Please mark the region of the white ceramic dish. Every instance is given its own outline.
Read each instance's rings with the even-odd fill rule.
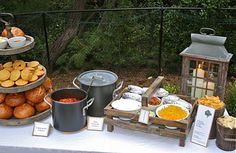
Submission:
[[[13,37],[9,39],[8,38],[8,43],[10,47],[14,48],[23,47],[25,45],[26,41],[26,37],[20,36],[16,36],[18,37]]]
[[[156,111],[156,115],[160,118],[162,117],[160,117],[158,112],[163,109],[172,105],[179,106],[180,107],[187,112],[187,114],[185,118],[178,120],[174,120],[177,121],[184,120],[185,119],[189,116],[189,112],[187,108],[181,105],[175,104],[167,104],[163,105],[157,108]],[[177,129],[177,127],[170,126],[166,126],[167,128],[172,129]]]
[[[167,96],[162,98],[162,103],[163,105],[168,104],[178,104],[183,106],[189,110],[189,113],[192,109],[192,105],[186,101],[182,99],[175,95],[169,95]]]
[[[177,106],[184,110],[184,112],[185,110],[187,114],[186,117],[183,118],[179,120],[174,120],[177,121],[184,120],[185,119],[189,116],[189,112],[187,108],[181,105],[177,104],[167,104],[163,105],[157,108],[156,110],[156,114],[160,119],[161,117],[159,115],[159,111],[167,107],[172,106]],[[173,113],[175,113],[174,111]]]
[[[0,37],[0,49],[5,49],[7,46],[8,39],[4,37]]]
[[[132,111],[136,111],[140,109],[141,109],[141,102],[135,101],[136,100],[126,99],[120,99],[118,100],[114,100],[116,101],[112,102],[111,106],[115,109],[123,111],[130,111],[128,112]]]

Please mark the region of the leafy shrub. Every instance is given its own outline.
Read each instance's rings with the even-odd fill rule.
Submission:
[[[235,118],[236,116],[236,81],[234,81],[231,86],[230,85],[229,91],[226,98],[226,108],[230,115],[234,116]]]
[[[179,91],[180,87],[179,86],[168,83],[167,83],[163,85],[163,88],[169,92],[169,93],[173,94],[177,94]]]

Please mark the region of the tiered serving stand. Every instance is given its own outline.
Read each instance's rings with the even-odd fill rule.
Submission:
[[[50,109],[49,109],[45,111],[34,115],[34,116],[24,119],[13,119],[15,118],[9,119],[0,119],[0,125],[10,126],[14,126],[30,124],[36,121],[42,120],[50,115],[51,111]],[[12,60],[15,60],[17,54],[23,53],[30,50],[34,47],[35,43],[34,38],[30,36],[26,35],[25,34],[26,39],[26,43],[24,46],[16,48],[10,48],[9,46],[5,49],[0,49],[0,55],[4,56],[9,55],[10,55]],[[37,80],[33,82],[23,86],[13,87],[6,88],[2,87],[0,87],[0,93],[17,93],[27,91],[37,87],[41,85],[44,81],[46,77],[46,69],[45,67],[41,65],[44,71],[45,72],[43,76],[42,76]]]

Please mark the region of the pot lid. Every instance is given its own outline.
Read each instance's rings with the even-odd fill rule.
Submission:
[[[79,78],[77,78],[81,84],[84,84],[88,86],[104,86],[112,84],[116,82],[118,78],[118,76],[114,73],[110,71],[104,70],[90,70],[92,71],[88,71],[84,72],[77,77]]]

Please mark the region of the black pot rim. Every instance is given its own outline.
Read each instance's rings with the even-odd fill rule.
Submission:
[[[59,89],[55,91],[54,91],[50,94],[49,95],[52,100],[52,102],[54,102],[66,105],[71,105],[82,102],[83,101],[87,99],[88,98],[88,94],[85,90],[77,88],[61,88],[63,89]],[[77,102],[70,103],[66,103],[62,102],[52,99],[51,95],[56,92],[64,90],[72,90],[70,89],[75,90],[79,90],[85,93],[86,94],[85,98],[84,98]]]

